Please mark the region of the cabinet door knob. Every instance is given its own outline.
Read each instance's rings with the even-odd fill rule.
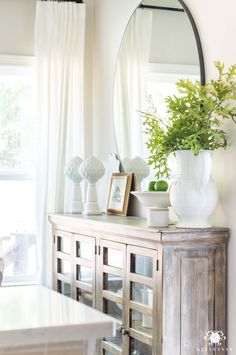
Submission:
[[[123,334],[124,327],[121,325],[118,329],[119,333]]]
[[[122,335],[129,335],[129,331],[128,330],[123,328],[122,331]]]

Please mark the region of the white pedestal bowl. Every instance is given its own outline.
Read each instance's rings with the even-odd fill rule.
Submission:
[[[170,205],[170,199],[169,192],[159,191],[142,191],[144,192],[138,191],[132,191],[131,194],[135,196],[139,200],[142,205],[148,208],[154,207],[159,208],[168,208]]]
[[[143,206],[147,208],[147,222],[148,226],[153,226],[160,227],[164,226],[161,222],[161,224],[157,224],[153,223],[153,213],[162,213],[163,215],[163,212],[167,214],[165,219],[166,227],[168,224],[168,208],[170,204],[169,192],[153,191],[143,191],[145,192],[137,191],[132,191],[131,194],[135,196]],[[160,223],[160,218],[155,218],[156,222],[158,219]],[[161,217],[160,215],[156,215],[156,217]],[[156,208],[156,211],[152,210]]]

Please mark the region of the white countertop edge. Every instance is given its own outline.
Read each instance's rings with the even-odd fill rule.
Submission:
[[[39,286],[3,287],[0,288],[0,349],[11,347],[38,345],[38,346],[56,343],[77,342],[111,336],[115,334],[115,320],[107,315],[47,288]]]
[[[92,339],[102,338],[106,336],[114,336],[116,331],[115,321],[112,320],[110,321],[97,324],[79,325],[69,325],[57,327],[40,328],[34,329],[16,330],[4,331],[0,332],[0,349],[10,347],[51,344],[56,343],[60,343],[75,342],[83,340],[84,341]]]

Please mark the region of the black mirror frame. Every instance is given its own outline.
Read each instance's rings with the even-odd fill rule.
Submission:
[[[183,0],[177,0],[182,6],[186,13],[190,21],[194,34],[197,46],[198,52],[199,61],[200,71],[200,77],[202,85],[205,85],[206,81],[205,74],[205,66],[203,52],[202,46],[199,34],[199,32],[194,19],[188,7]]]
[[[188,17],[193,30],[198,52],[199,63],[200,69],[200,80],[202,85],[205,85],[206,81],[205,68],[204,58],[202,46],[200,37],[198,29],[196,23],[190,10],[183,0],[176,0],[180,3]],[[116,134],[115,135],[114,118],[113,120],[113,132],[115,140],[116,150],[117,148],[117,154],[116,152],[119,162],[120,160],[120,171],[124,172],[123,166],[122,166],[121,162],[121,158],[120,158],[118,146]],[[140,6],[142,2],[141,0],[139,4],[137,7],[136,7],[130,18],[130,20],[134,13]],[[124,33],[122,37],[122,41],[120,42],[122,43],[125,33],[130,21],[129,21],[125,29]],[[118,55],[119,57],[119,52]],[[117,60],[118,62],[118,57]],[[117,63],[116,66],[117,68]],[[116,69],[115,72],[116,74]]]

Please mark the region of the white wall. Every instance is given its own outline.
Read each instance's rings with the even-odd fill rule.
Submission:
[[[139,0],[94,0],[95,29],[94,86],[94,154],[103,158],[110,152],[116,151],[113,129],[113,88],[116,60],[122,36],[131,14],[139,3]],[[226,225],[232,230],[229,244],[228,287],[228,334],[229,344],[236,354],[236,279],[235,275],[236,267],[236,183],[236,126],[231,125],[227,128],[231,135],[232,145],[226,151],[214,153],[214,176],[220,192],[220,201],[213,219],[215,225]],[[196,21],[201,36],[205,59],[206,69],[208,78],[214,75],[212,60],[219,59],[228,64],[236,63],[236,47],[235,43],[236,27],[235,15],[236,11],[236,0],[227,0],[227,7],[219,0],[185,0]]]
[[[115,70],[117,56],[124,30],[134,9],[138,3],[137,0],[94,0],[94,91],[93,118],[94,154],[99,157],[105,158],[109,152],[115,152],[116,149],[113,126],[113,90]]]
[[[36,0],[0,0],[0,54],[19,55],[34,55],[34,28],[35,14]]]

